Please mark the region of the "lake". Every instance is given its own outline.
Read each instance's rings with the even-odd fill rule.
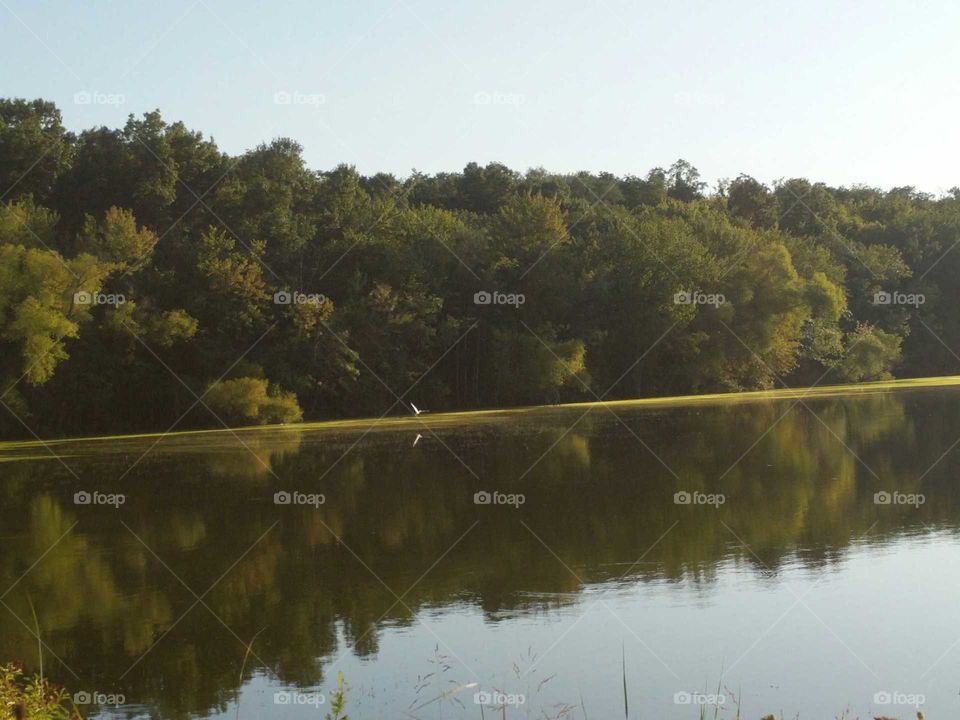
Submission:
[[[952,718],[960,713],[960,447],[960,386],[944,386],[777,399],[547,408],[323,427],[292,427],[178,435],[0,446],[0,660],[21,660],[36,671],[40,630],[44,671],[77,695],[90,716],[318,718],[329,710],[339,671],[344,674],[350,718],[624,717],[625,692],[631,717],[696,719],[705,703],[708,717],[734,718],[739,702],[745,719],[772,713],[803,717],[870,716]]]

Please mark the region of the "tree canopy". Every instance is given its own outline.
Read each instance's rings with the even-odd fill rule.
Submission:
[[[233,158],[200,133],[152,112],[118,127],[69,133],[52,102],[0,99],[0,402],[0,432],[8,436],[147,430],[407,412],[411,401],[434,410],[706,392],[955,373],[960,319],[949,304],[960,283],[960,189],[938,198],[913,189],[838,188],[796,177],[768,185],[744,174],[709,191],[695,167],[685,160],[635,176],[512,170],[500,164],[469,164],[459,173],[364,176],[348,165],[318,172],[306,167],[298,143],[279,138]]]

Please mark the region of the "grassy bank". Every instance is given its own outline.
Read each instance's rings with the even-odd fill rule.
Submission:
[[[661,408],[788,400],[800,400],[862,394],[886,393],[902,390],[960,386],[960,376],[936,377],[772,390],[646,398],[630,400],[557,404],[467,411],[430,413],[419,416],[393,416],[389,417],[335,420],[284,425],[262,425],[156,433],[128,434],[22,441],[0,442],[0,461],[15,459],[37,459],[50,456],[38,454],[29,457],[3,458],[3,452],[92,441],[114,441],[158,438],[163,437],[213,436],[235,432],[240,433],[260,431],[282,432],[307,430],[362,431],[374,428],[401,430],[427,427],[437,429],[477,422],[536,415],[540,413],[569,409],[582,409],[607,407],[614,409]]]

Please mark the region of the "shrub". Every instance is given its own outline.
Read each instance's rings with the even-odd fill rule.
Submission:
[[[69,701],[64,690],[37,676],[25,678],[21,665],[10,663],[0,666],[0,712],[3,718],[22,718],[26,720],[67,720],[81,717],[68,707]]]
[[[204,398],[204,403],[225,422],[232,425],[237,424],[287,423],[300,421],[303,414],[295,395],[276,386],[272,386],[263,378],[243,377],[219,382],[209,388]]]

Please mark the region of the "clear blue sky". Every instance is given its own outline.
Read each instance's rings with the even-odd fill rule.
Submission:
[[[0,96],[43,97],[57,102],[70,129],[121,125],[128,114],[160,108],[168,120],[182,120],[234,154],[281,135],[299,140],[311,167],[322,170],[347,161],[364,173],[457,170],[470,161],[501,161],[518,170],[539,166],[558,171],[585,169],[637,174],[684,156],[710,181],[745,172],[765,181],[800,175],[836,184],[911,185],[936,193],[960,184],[960,2],[865,2],[658,2],[541,0],[285,0],[253,3],[244,0],[82,1],[0,0]],[[76,104],[75,93],[122,94],[124,104]],[[291,104],[276,104],[275,95],[290,92]]]

